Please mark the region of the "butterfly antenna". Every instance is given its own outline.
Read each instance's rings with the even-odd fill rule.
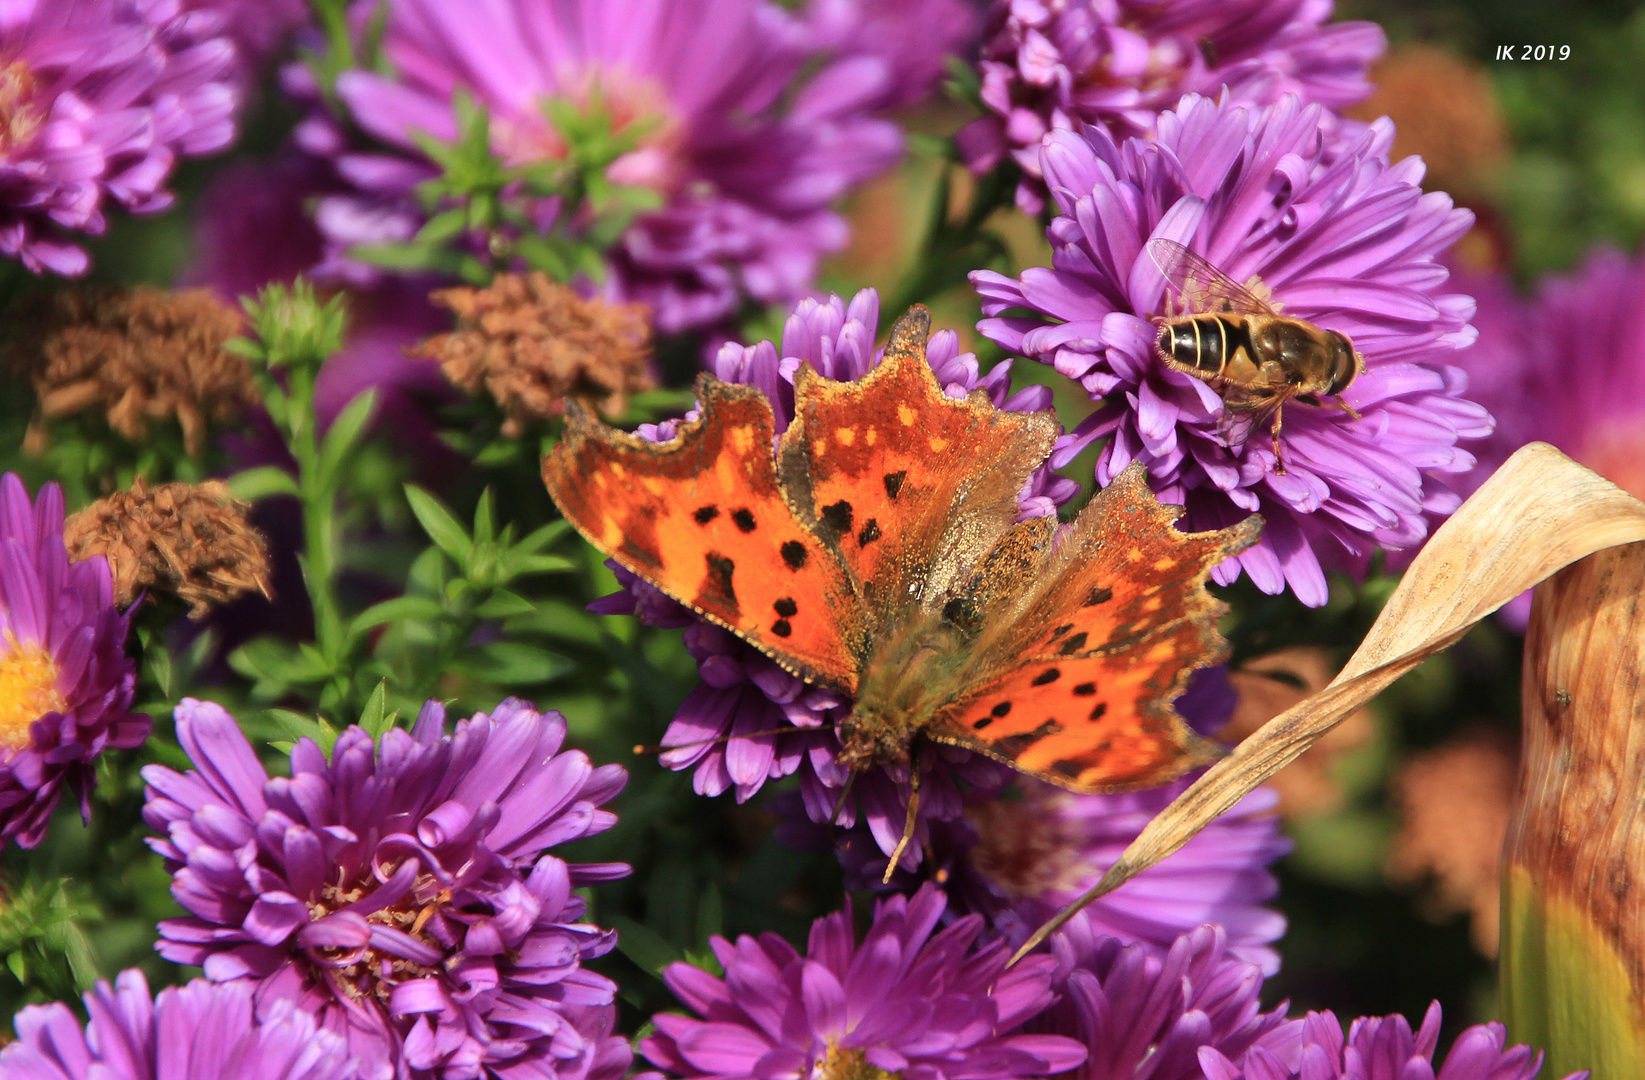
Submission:
[[[637,744],[632,748],[635,755],[659,754],[670,751],[724,743],[736,738],[756,738],[802,732],[830,730],[834,725],[823,725],[813,728],[791,726],[780,729],[749,733],[734,733],[711,739],[674,745],[658,744]]]
[[[882,880],[882,884],[889,884],[900,862],[901,858],[908,847],[916,830],[920,791],[920,773],[918,760],[913,760],[911,764],[911,789],[903,833],[891,856]]]
[[[834,827],[850,795],[859,771],[853,770],[849,776],[832,811],[829,821],[829,826]]]

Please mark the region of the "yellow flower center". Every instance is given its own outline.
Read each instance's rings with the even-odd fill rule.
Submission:
[[[56,687],[58,670],[49,653],[34,643],[21,644],[8,632],[6,636],[7,654],[0,658],[0,747],[14,750],[29,743],[29,726],[46,713],[66,710],[66,702]]]
[[[28,143],[38,131],[44,120],[43,112],[35,100],[35,81],[27,65],[20,60],[0,68],[0,153]]]
[[[886,1071],[873,1066],[866,1061],[863,1051],[855,1049],[843,1049],[830,1045],[815,1080],[901,1080],[901,1074]]]

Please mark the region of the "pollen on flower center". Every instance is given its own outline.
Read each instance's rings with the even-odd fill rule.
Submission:
[[[396,986],[406,981],[439,976],[439,966],[423,964],[369,945],[348,963],[340,962],[354,951],[343,947],[323,947],[313,950],[332,984],[354,1000],[374,999],[386,1008]],[[446,948],[429,937],[425,929],[451,898],[449,891],[440,888],[431,876],[424,875],[402,901],[378,909],[365,916],[366,921],[396,930],[443,953]],[[308,908],[316,920],[362,900],[366,892],[357,885],[325,885]]]
[[[816,1080],[890,1080],[894,1078],[901,1079],[901,1074],[880,1069],[867,1062],[864,1051],[857,1049],[843,1049],[835,1045],[830,1045],[816,1075]]]
[[[29,726],[46,713],[60,712],[67,708],[66,701],[56,688],[58,669],[49,653],[35,644],[20,644],[8,633],[9,652],[0,662],[0,745],[13,750],[29,743]]]
[[[1085,868],[1080,860],[1080,840],[1077,824],[1052,811],[1045,800],[1021,800],[994,799],[967,807],[964,816],[979,833],[979,842],[967,855],[973,868],[1015,899],[1035,899],[1074,885]]]
[[[38,131],[43,120],[43,113],[34,100],[35,78],[24,61],[15,61],[0,70],[0,154],[28,143]]]

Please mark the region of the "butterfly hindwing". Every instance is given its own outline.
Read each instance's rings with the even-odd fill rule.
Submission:
[[[1181,508],[1161,506],[1147,488],[1142,467],[1134,465],[1095,496],[1025,589],[998,609],[977,640],[978,682],[929,729],[932,738],[977,749],[1045,780],[1082,791],[1112,791],[1157,784],[1209,759],[1213,749],[1188,728],[1171,706],[1194,669],[1216,662],[1225,650],[1214,624],[1223,607],[1203,587],[1210,568],[1255,541],[1261,522],[1257,517],[1219,533],[1179,533],[1171,523]]]
[[[956,577],[968,573],[1016,519],[1018,490],[1048,453],[1057,430],[1051,415],[1001,411],[979,395],[960,401],[945,395],[925,357],[929,315],[918,307],[895,323],[881,364],[862,378],[848,383],[829,381],[802,367],[796,385],[797,417],[782,439],[782,476],[802,520],[811,520],[817,533],[836,545],[871,610],[935,601]]]
[[[682,425],[675,440],[654,444],[604,426],[580,409],[570,409],[565,438],[543,461],[544,483],[567,519],[597,548],[665,593],[733,631],[803,678],[850,693],[854,688],[865,623],[851,581],[832,550],[793,516],[779,488],[773,455],[774,423],[770,402],[756,389],[703,378],[699,384],[700,419]]]

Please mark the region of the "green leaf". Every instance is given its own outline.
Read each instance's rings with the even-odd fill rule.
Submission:
[[[294,741],[306,738],[313,740],[328,758],[335,744],[339,731],[321,718],[308,716],[285,709],[270,709],[267,713],[269,720],[279,729],[289,735]]]
[[[456,562],[458,566],[465,569],[472,552],[472,542],[467,532],[450,511],[437,498],[415,485],[406,484],[404,489],[412,511],[432,541]]]
[[[669,965],[685,960],[682,953],[659,934],[635,920],[619,915],[608,916],[610,924],[618,931],[617,949],[642,969],[659,977]]]
[[[540,647],[521,642],[497,641],[486,645],[462,658],[455,666],[475,678],[505,685],[523,685],[544,683],[568,672],[573,666],[569,660]]]
[[[482,493],[477,506],[473,531],[473,537],[475,545],[488,545],[495,539],[495,512],[493,490],[488,486]]]
[[[251,468],[235,474],[227,479],[226,484],[231,494],[242,500],[255,501],[269,496],[284,495],[296,496],[300,494],[296,480],[285,470],[277,466],[268,465]]]
[[[387,679],[382,679],[378,684],[370,696],[357,724],[376,740],[389,730],[394,727],[398,717],[398,711],[387,710]]]
[[[474,614],[480,618],[503,618],[530,613],[534,610],[534,604],[510,590],[498,589],[493,591],[490,597],[476,608]]]
[[[446,613],[445,607],[431,598],[415,595],[403,595],[373,605],[353,618],[347,631],[352,640],[366,631],[388,623],[415,620],[434,620],[442,618]]]
[[[322,489],[330,490],[334,487],[337,474],[346,456],[358,444],[371,417],[376,399],[375,389],[367,389],[353,398],[341,411],[327,430],[319,449],[318,476]]]
[[[456,238],[464,232],[467,226],[464,212],[459,209],[451,209],[434,214],[415,236],[415,243],[431,245],[440,244]]]
[[[716,883],[710,881],[706,887],[700,900],[696,911],[695,939],[698,951],[711,955],[709,943],[710,937],[721,934],[723,927],[723,910],[720,892]]]

